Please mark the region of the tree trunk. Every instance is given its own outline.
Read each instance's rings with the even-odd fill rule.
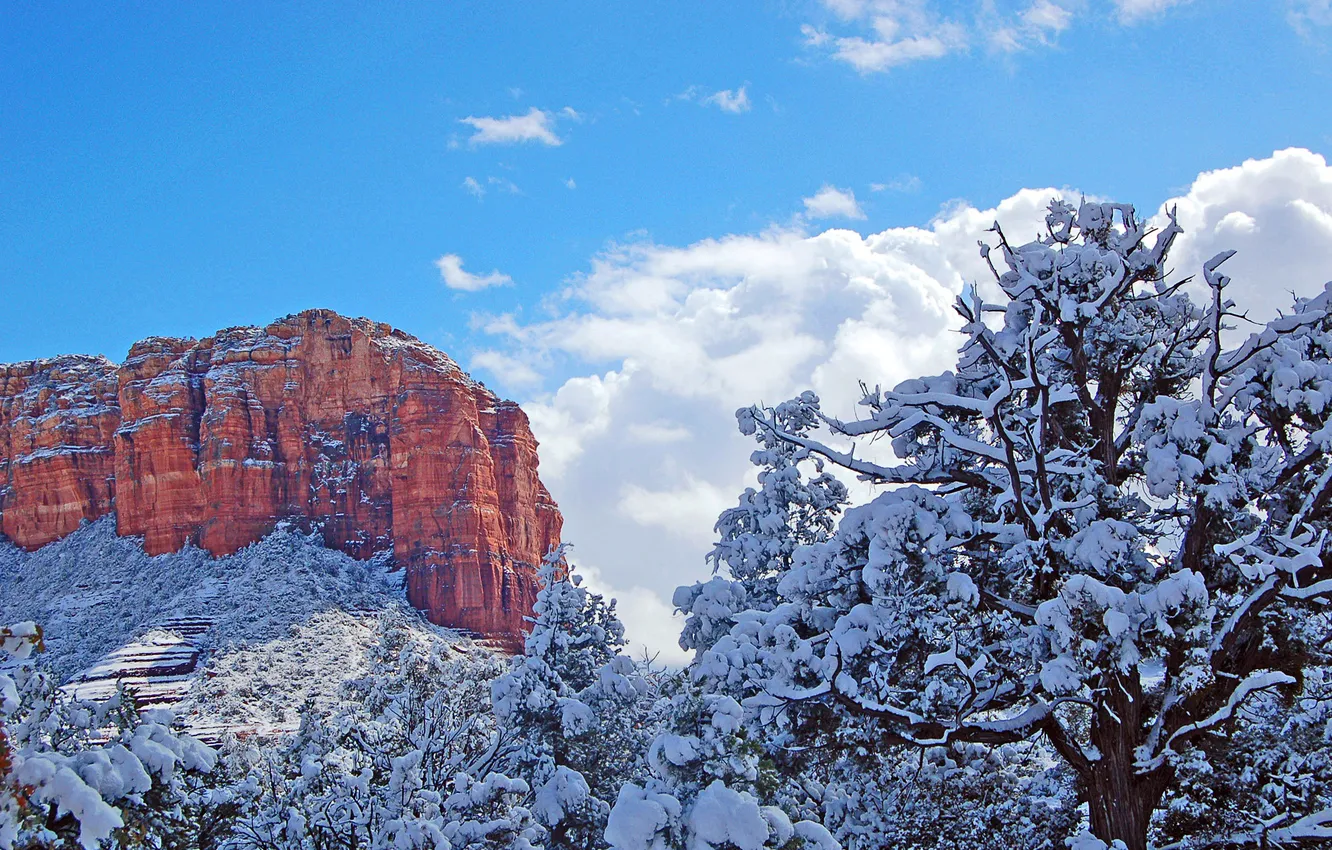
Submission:
[[[1155,787],[1159,783],[1133,775],[1131,763],[1127,770],[1109,769],[1110,765],[1099,766],[1093,771],[1088,787],[1091,832],[1098,838],[1110,845],[1116,840],[1122,841],[1129,850],[1147,850],[1147,839],[1151,816],[1159,802],[1162,793]]]
[[[1135,769],[1135,752],[1142,729],[1143,696],[1137,671],[1133,670],[1127,676],[1107,675],[1105,700],[1095,710],[1091,731],[1091,741],[1100,753],[1085,775],[1091,830],[1095,836],[1110,845],[1116,840],[1122,841],[1129,850],[1148,850],[1147,836],[1152,814],[1159,804],[1167,783],[1161,772],[1146,776],[1139,775]]]

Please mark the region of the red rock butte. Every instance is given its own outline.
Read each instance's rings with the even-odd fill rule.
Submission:
[[[501,400],[436,349],[384,324],[313,309],[261,327],[229,328],[202,340],[153,337],[135,344],[120,366],[102,357],[74,355],[0,366],[0,534],[29,551],[68,535],[83,523],[115,512],[118,534],[140,536],[149,555],[194,544],[216,555],[229,554],[261,538],[283,520],[321,531],[327,544],[361,559],[391,547],[395,562],[406,569],[408,600],[437,624],[469,630],[516,649],[536,595],[536,564],[559,539],[562,516],[538,476],[537,446],[526,416],[515,403]]]

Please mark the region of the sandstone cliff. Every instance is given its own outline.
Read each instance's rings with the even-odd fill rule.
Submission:
[[[115,511],[119,534],[141,536],[150,554],[177,550],[188,542],[223,555],[255,542],[282,520],[321,530],[328,545],[362,558],[389,547],[407,572],[408,599],[440,625],[465,628],[516,647],[535,598],[535,565],[559,537],[562,517],[537,475],[536,444],[523,411],[472,380],[443,353],[389,326],[314,309],[259,328],[230,328],[204,340],[153,338],[135,344],[120,366],[100,357],[68,356],[0,367],[0,532],[18,545],[32,550],[72,532],[80,523]]]

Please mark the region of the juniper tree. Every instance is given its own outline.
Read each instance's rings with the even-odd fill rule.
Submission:
[[[1324,546],[1332,513],[1332,287],[1232,345],[1227,326],[1242,318],[1227,296],[1222,253],[1201,270],[1211,298],[1199,306],[1167,272],[1167,255],[1181,229],[1172,214],[1155,234],[1128,205],[1051,203],[1045,234],[1028,244],[1012,245],[997,224],[982,252],[994,274],[994,287],[967,287],[957,303],[964,337],[956,370],[864,392],[862,418],[828,417],[810,395],[779,408],[742,411],[742,426],[827,461],[885,489],[870,502],[847,511],[831,538],[796,550],[770,605],[729,616],[729,631],[699,649],[697,676],[745,695],[746,723],[778,736],[812,710],[831,712],[875,733],[875,745],[919,748],[1041,740],[1071,768],[1089,812],[1090,841],[1144,850],[1152,830],[1166,829],[1162,801],[1179,797],[1185,779],[1243,754],[1227,744],[1254,699],[1295,696],[1307,671],[1325,663],[1332,564]],[[1316,795],[1286,812],[1254,811],[1253,830],[1224,838],[1232,843],[1314,841],[1332,836],[1332,810]],[[857,442],[890,437],[895,461],[876,463],[854,449]],[[788,423],[821,421],[832,439]]]

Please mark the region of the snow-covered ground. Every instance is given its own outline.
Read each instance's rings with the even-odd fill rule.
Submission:
[[[319,537],[282,528],[235,554],[217,559],[196,548],[154,557],[146,555],[137,539],[117,537],[114,517],[107,517],[31,554],[0,541],[0,623],[33,620],[44,626],[47,649],[42,660],[80,697],[108,697],[120,682],[135,690],[141,703],[172,706],[194,730],[211,739],[225,730],[262,733],[296,729],[303,705],[325,712],[335,704],[342,683],[367,671],[366,653],[377,638],[378,619],[392,616],[463,652],[485,651],[467,638],[427,623],[406,602],[401,573],[392,571],[386,556],[362,562],[323,546]]]

